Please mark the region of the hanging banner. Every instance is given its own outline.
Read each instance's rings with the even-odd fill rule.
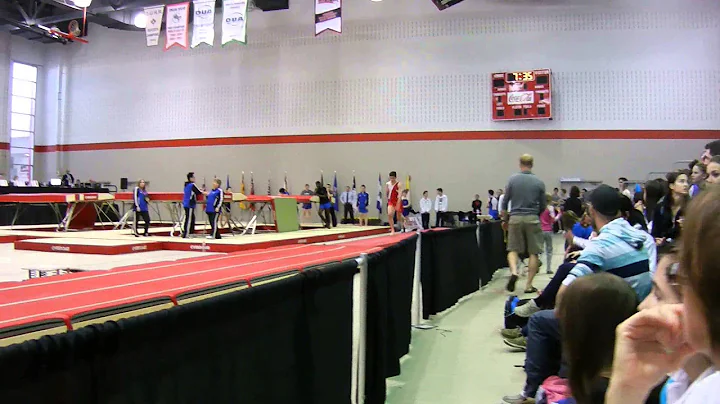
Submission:
[[[235,41],[246,44],[247,20],[247,13],[248,5],[247,0],[223,0],[222,33],[222,45]]]
[[[331,30],[340,33],[342,28],[341,15],[341,0],[315,0],[315,20],[316,36],[325,31],[326,30]]]
[[[214,27],[215,13],[215,0],[194,0],[194,6],[193,31],[192,36],[191,47],[194,48],[203,43],[205,43],[210,46],[213,46],[215,33]]]
[[[165,50],[169,50],[172,46],[177,45],[186,49],[188,46],[188,32],[189,8],[189,2],[181,3],[167,5],[166,26],[166,39]]]
[[[146,17],[146,36],[147,46],[157,46],[159,43],[159,39],[162,22],[163,19],[164,5],[149,7],[143,9]]]

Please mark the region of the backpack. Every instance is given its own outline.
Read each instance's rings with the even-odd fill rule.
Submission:
[[[529,319],[527,318],[520,317],[514,314],[515,308],[529,301],[531,299],[520,299],[514,295],[510,295],[506,300],[504,310],[504,328],[509,329],[521,328],[525,326]]]

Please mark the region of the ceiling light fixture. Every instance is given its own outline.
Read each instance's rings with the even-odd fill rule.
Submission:
[[[135,15],[133,22],[136,27],[141,28],[146,28],[147,21],[147,17],[144,11],[142,11]]]
[[[92,2],[92,0],[73,0],[74,4],[78,7],[85,8],[89,7]]]

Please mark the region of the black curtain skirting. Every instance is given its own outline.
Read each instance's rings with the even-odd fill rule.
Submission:
[[[486,269],[478,244],[475,225],[448,230],[424,232],[422,236],[421,275],[423,302],[423,317],[426,319],[453,306],[460,298],[479,290],[481,274]]]
[[[479,225],[479,244],[485,266],[485,270],[481,275],[482,286],[486,285],[491,279],[496,270],[507,266],[506,243],[505,245],[504,234],[500,222],[496,221],[492,222],[484,222]]]
[[[352,278],[358,269],[353,260],[303,271],[300,275],[221,296],[138,317],[86,327],[69,333],[46,337],[0,350],[0,395],[5,403],[131,404],[264,403],[335,404],[350,403],[352,355]]]
[[[409,352],[411,325],[411,313],[413,281],[417,235],[368,256],[367,319],[366,339],[365,402],[369,404],[384,404],[386,397],[386,378],[400,375],[400,358]]]

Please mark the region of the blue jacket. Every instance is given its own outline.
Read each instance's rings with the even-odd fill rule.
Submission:
[[[205,210],[207,213],[211,213],[215,212],[216,213],[220,212],[224,197],[224,194],[222,190],[218,188],[219,189],[212,190],[208,193],[206,201],[206,206]]]
[[[183,204],[183,208],[195,208],[197,200],[197,196],[203,193],[198,188],[194,183],[190,182],[186,182],[184,187]]]
[[[140,187],[135,187],[134,192],[134,205],[135,211],[139,211],[144,212],[148,212],[148,203],[147,201],[148,195],[146,191],[139,188]]]

